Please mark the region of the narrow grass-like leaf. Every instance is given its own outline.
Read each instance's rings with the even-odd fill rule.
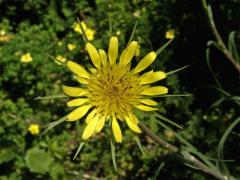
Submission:
[[[117,172],[117,166],[116,162],[115,149],[115,144],[113,139],[111,137],[111,151],[112,159],[115,171]]]
[[[84,144],[84,142],[81,142],[78,148],[76,153],[75,154],[73,158],[74,161],[75,159],[80,152]]]
[[[146,155],[143,149],[140,139],[136,136],[135,135],[134,139],[136,142],[144,158],[145,156],[146,158]]]
[[[219,88],[222,88],[222,86],[218,80],[218,79],[215,74],[215,73],[212,68],[210,61],[210,47],[213,43],[217,48],[217,46],[214,41],[210,41],[209,43],[208,41],[205,57],[206,55],[206,59],[207,65],[209,69],[209,70],[213,77],[216,83]]]
[[[156,52],[157,56],[158,55],[170,44],[173,40],[174,39],[170,39],[169,41],[159,48]]]
[[[157,170],[153,179],[153,180],[157,180],[160,172],[165,165],[165,162],[162,162],[159,166]]]
[[[217,152],[219,160],[220,159],[224,159],[224,145],[230,133],[237,124],[240,123],[240,117],[238,118],[228,127],[220,140],[219,144],[218,145]],[[225,174],[229,176],[230,176],[229,170],[228,169],[224,161],[218,161],[218,163],[217,164],[221,171],[224,171]]]
[[[78,17],[77,20],[80,26],[80,28],[82,32],[83,38],[86,44],[88,41],[89,41],[87,37],[84,29]]]
[[[185,66],[184,66],[175,70],[165,73],[167,74],[167,76],[178,72],[183,70],[189,67],[191,65],[187,65]]]
[[[155,113],[155,116],[169,123],[170,124],[171,124],[181,129],[183,129],[183,127],[174,122],[167,118],[159,114]]]
[[[228,49],[233,57],[237,60],[237,63],[240,63],[240,59],[236,44],[235,40],[235,36],[236,32],[234,31],[233,31],[229,33],[228,42]]]
[[[47,128],[43,133],[45,133],[57,125],[67,120],[67,116],[65,116],[61,118],[60,119],[49,124]]]
[[[63,94],[58,94],[60,95],[55,95],[43,96],[39,96],[33,99],[36,100],[45,100],[54,99],[61,98],[65,98],[69,97]]]
[[[210,167],[215,170],[217,171],[217,169],[215,165],[208,160],[208,158],[206,158],[206,156],[197,151],[197,149],[190,143],[184,138],[180,135],[174,131],[168,126],[164,124],[164,123],[160,121],[156,121],[157,123],[163,127],[168,130],[171,130],[174,134],[178,140],[186,146],[185,149],[190,152],[194,154]]]
[[[227,98],[223,97],[219,99],[213,103],[210,107],[210,109],[212,109],[218,106],[223,102],[225,102],[223,101]]]
[[[132,40],[133,40],[136,29],[137,25],[137,20],[132,31],[131,35],[127,44],[127,48],[128,46]]]

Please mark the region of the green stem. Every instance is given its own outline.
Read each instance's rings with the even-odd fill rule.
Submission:
[[[188,153],[184,153],[187,154],[183,157],[185,161],[192,163],[193,165],[203,172],[211,175],[217,178],[218,179],[223,180],[227,180],[228,178],[228,177],[221,174],[221,173],[210,168],[195,157],[192,154]],[[182,154],[180,149],[175,146],[171,144],[170,144],[162,139],[151,131],[143,122],[141,122],[138,124],[142,131],[146,133],[147,135],[148,136],[157,143],[161,145],[170,151],[174,153],[178,152],[178,153]]]
[[[210,5],[208,7],[206,0],[201,0],[204,11],[208,19],[210,26],[211,29],[219,47],[222,52],[226,57],[232,64],[238,72],[239,74],[240,72],[240,66],[228,50],[226,46],[223,41],[223,40],[218,31],[215,24],[212,13]]]

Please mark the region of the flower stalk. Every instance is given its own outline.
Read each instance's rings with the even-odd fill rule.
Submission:
[[[220,172],[210,168],[199,160],[194,156],[193,155],[186,151],[184,151],[169,143],[162,139],[151,131],[143,122],[139,122],[139,126],[142,131],[153,140],[157,143],[161,145],[168,150],[173,153],[178,153],[183,154],[183,159],[187,162],[189,162],[197,168],[203,172],[211,175],[221,180],[227,180],[228,178],[228,177],[221,174]]]

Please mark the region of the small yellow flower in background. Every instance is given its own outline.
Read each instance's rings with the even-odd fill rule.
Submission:
[[[27,54],[22,55],[20,61],[23,63],[28,63],[32,61],[33,59],[30,53],[25,53]]]
[[[112,132],[116,142],[121,143],[123,138],[119,122],[126,123],[131,130],[136,133],[141,133],[141,130],[138,125],[139,121],[137,117],[134,114],[133,110],[136,109],[149,112],[159,110],[155,107],[159,104],[151,98],[168,93],[168,89],[163,86],[151,86],[151,84],[163,79],[166,78],[166,74],[162,71],[152,71],[141,73],[152,64],[156,60],[157,55],[154,51],[150,52],[139,62],[135,68],[131,69],[131,62],[138,48],[138,41],[131,41],[128,46],[124,49],[118,59],[119,49],[118,38],[114,36],[110,38],[108,50],[107,52],[102,49],[96,49],[94,45],[89,42],[86,43],[86,49],[94,66],[93,70],[87,69],[80,65],[72,61],[67,61],[66,65],[75,76],[76,80],[84,86],[77,87],[63,86],[63,90],[66,95],[75,98],[66,103],[68,107],[77,107],[65,117],[67,121],[75,121],[80,119],[86,115],[86,126],[82,135],[82,139],[85,140],[98,133],[102,130],[106,122],[110,120]]]
[[[88,39],[88,40],[92,41],[94,38],[95,30],[92,29],[87,27],[86,23],[83,21],[80,22],[86,35]],[[82,34],[82,29],[81,31],[80,24],[78,23],[74,23],[73,26],[74,31],[78,33]]]
[[[173,29],[169,29],[165,34],[165,38],[168,39],[174,39],[175,37],[175,30]]]
[[[68,44],[67,47],[69,51],[71,51],[75,49],[76,47],[76,45],[74,44]]]
[[[12,38],[11,35],[7,35],[5,30],[1,30],[0,33],[0,42],[9,42],[11,39]]]
[[[116,33],[117,36],[118,34],[118,37],[121,33],[121,31],[119,29]]]
[[[94,38],[95,30],[88,28],[88,30],[87,28],[85,32],[87,37],[89,41],[92,41]]]
[[[77,22],[76,22],[73,24],[73,28],[75,32],[82,34],[82,29],[81,31],[80,24]],[[83,21],[80,22],[82,26],[84,31],[86,31],[87,27],[86,23]]]
[[[30,124],[29,128],[28,126],[28,131],[33,135],[38,135],[40,131],[39,125],[37,124]]]
[[[64,57],[60,55],[57,55],[55,59],[55,62],[60,65],[62,65],[62,63],[65,63],[67,59]]]

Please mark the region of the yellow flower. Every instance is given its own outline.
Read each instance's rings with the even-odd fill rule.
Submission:
[[[106,122],[110,120],[112,132],[117,143],[122,142],[122,134],[119,122],[127,123],[129,128],[136,133],[141,133],[141,130],[138,125],[139,121],[132,111],[135,109],[139,109],[143,111],[154,111],[158,110],[155,106],[159,104],[150,98],[167,93],[168,89],[163,86],[151,86],[151,84],[163,79],[166,78],[166,74],[162,71],[152,71],[141,73],[154,62],[157,55],[154,51],[150,52],[137,64],[135,68],[131,69],[131,62],[137,48],[138,44],[136,41],[132,41],[123,51],[118,60],[118,50],[119,52],[118,38],[114,36],[110,38],[108,51],[107,53],[102,49],[97,50],[94,45],[89,42],[86,43],[86,49],[94,66],[94,70],[86,69],[82,66],[72,61],[67,61],[66,65],[75,76],[76,80],[84,86],[76,87],[63,86],[63,90],[66,95],[75,98],[66,103],[68,107],[77,107],[66,116],[68,121],[75,121],[80,119],[86,115],[86,126],[83,132],[82,137],[83,140],[89,139],[92,135],[100,132],[104,126]]]
[[[28,126],[28,131],[33,135],[38,135],[40,131],[39,129],[39,125],[37,124],[30,124],[29,128]]]
[[[25,53],[27,54],[22,55],[20,61],[23,63],[28,63],[32,61],[33,60],[31,54],[29,53]]]
[[[87,37],[89,41],[92,41],[94,38],[95,30],[92,29],[87,27],[86,23],[83,21],[80,22]],[[82,34],[81,27],[80,29],[80,24],[78,23],[74,23],[73,26],[74,31],[78,33]]]
[[[87,28],[85,32],[87,37],[89,41],[92,41],[94,38],[95,30],[88,28],[88,30]]]
[[[81,27],[80,29],[80,24],[75,22],[73,25],[73,28],[75,32],[82,34]],[[84,31],[86,31],[87,27],[86,23],[83,21],[80,22],[82,26]]]
[[[68,44],[67,47],[69,51],[71,51],[75,49],[76,47],[76,45],[74,44]]]
[[[60,55],[57,55],[56,60],[55,58],[55,62],[60,65],[61,65],[61,64],[66,62],[66,58]]]
[[[169,29],[165,34],[165,38],[168,39],[174,39],[175,37],[175,30],[173,29]]]

